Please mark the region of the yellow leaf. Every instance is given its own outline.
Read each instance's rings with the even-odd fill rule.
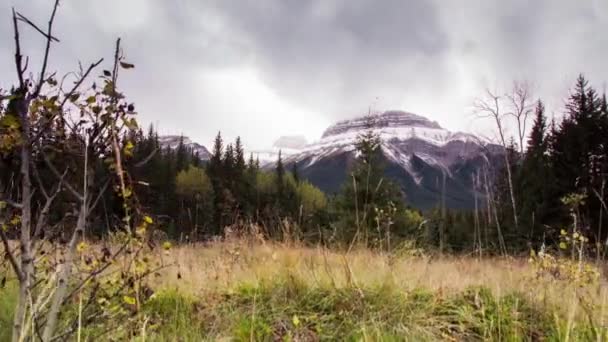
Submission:
[[[292,319],[292,321],[295,327],[298,327],[300,323],[300,321],[297,315],[294,315]]]
[[[132,195],[132,191],[131,190],[127,188],[124,192],[123,195],[124,198],[128,198]]]
[[[567,235],[567,233],[563,228],[560,232],[561,235],[563,236]]]
[[[18,225],[20,222],[21,221],[19,216],[15,216],[11,219],[10,223],[13,225]]]
[[[81,242],[77,245],[77,251],[80,253],[87,249],[88,246],[87,246],[86,242],[83,241]]]
[[[559,246],[561,250],[562,249],[567,249],[567,244],[564,242],[560,242]]]
[[[140,236],[141,236],[145,235],[146,231],[145,225],[141,227],[136,230],[136,233]]]
[[[166,240],[163,244],[163,249],[165,250],[169,250],[173,247],[172,246],[171,242],[167,241]]]
[[[124,295],[123,300],[126,304],[133,305],[137,304],[136,303],[136,299],[133,297],[129,296],[125,296]]]
[[[144,216],[143,220],[147,223],[150,224],[154,223],[153,222],[153,219],[152,218],[148,216]]]

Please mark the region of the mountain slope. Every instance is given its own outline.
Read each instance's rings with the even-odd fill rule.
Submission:
[[[427,209],[438,206],[444,188],[446,207],[464,209],[474,207],[474,193],[472,183],[473,174],[486,163],[495,163],[502,152],[501,147],[489,143],[471,134],[457,132],[453,133],[443,128],[437,123],[418,115],[401,111],[388,111],[373,117],[371,123],[368,117],[364,117],[338,122],[327,129],[320,140],[305,147],[301,152],[286,158],[286,164],[297,163],[301,175],[328,193],[337,192],[346,179],[349,170],[355,159],[355,143],[359,135],[370,128],[381,137],[386,174],[401,187],[411,205],[423,209]]]
[[[208,160],[211,155],[206,147],[193,141],[189,138],[183,135],[183,141],[185,146],[193,151],[195,155],[197,152],[201,160]],[[174,135],[166,135],[164,136],[159,136],[159,143],[162,148],[166,148],[177,149],[179,143],[182,136]]]

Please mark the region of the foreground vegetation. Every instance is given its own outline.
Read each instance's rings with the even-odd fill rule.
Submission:
[[[608,334],[602,323],[606,317],[606,292],[604,280],[578,282],[544,273],[535,263],[522,259],[429,256],[407,249],[392,255],[356,248],[349,252],[334,252],[318,247],[305,247],[292,243],[278,244],[249,239],[240,239],[231,241],[175,247],[161,258],[168,266],[147,281],[155,292],[139,311],[133,310],[130,326],[116,326],[110,318],[104,326],[85,327],[79,334],[84,341],[109,328],[114,330],[102,337],[109,340],[199,341],[204,340],[282,340],[309,341],[342,339],[374,341],[385,340],[484,340],[507,341],[546,340],[559,341],[604,340]],[[0,291],[0,339],[8,339],[6,332],[12,316],[14,281],[9,279],[6,287]]]

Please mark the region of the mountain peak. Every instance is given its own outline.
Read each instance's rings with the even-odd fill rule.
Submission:
[[[389,110],[378,114],[367,115],[358,117],[353,119],[340,121],[330,127],[323,133],[322,137],[325,138],[330,136],[342,134],[363,129],[368,126],[371,119],[373,128],[395,127],[396,128],[415,127],[437,129],[443,129],[438,123],[420,115],[404,111],[396,110]]]
[[[178,146],[181,139],[182,139],[185,146],[191,149],[194,153],[198,153],[200,158],[203,160],[208,160],[210,157],[210,153],[206,147],[196,142],[193,142],[190,138],[186,136],[176,135],[165,135],[158,137],[159,143],[162,148],[167,148],[176,149]]]

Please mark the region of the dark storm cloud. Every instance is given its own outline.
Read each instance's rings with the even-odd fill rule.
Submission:
[[[453,129],[471,129],[470,104],[485,86],[504,88],[514,79],[528,79],[537,85],[537,93],[547,99],[551,108],[559,114],[563,97],[579,72],[587,73],[599,88],[608,77],[608,0],[568,1],[515,1],[315,0],[205,0],[128,0],[63,0],[57,19],[57,35],[63,40],[50,58],[58,71],[74,70],[78,60],[87,63],[100,56],[111,56],[114,39],[121,35],[128,58],[136,64],[136,69],[123,77],[122,84],[127,94],[137,102],[143,121],[159,123],[162,131],[174,133],[182,132],[207,144],[219,128],[231,135],[241,134],[253,145],[264,145],[283,133],[319,133],[321,126],[333,120],[361,114],[371,105],[417,111]],[[0,61],[0,85],[5,87],[13,81],[12,51],[13,47],[9,7],[14,6],[40,24],[46,22],[52,0],[7,1],[0,3]],[[34,57],[42,41],[36,34],[24,29],[25,50]]]
[[[444,68],[442,57],[448,43],[438,21],[437,9],[428,2],[391,0],[379,2],[375,1],[261,1],[249,2],[245,5],[240,1],[217,1],[213,7],[224,16],[234,34],[245,38],[251,62],[262,71],[264,79],[282,94],[306,106],[321,107],[331,116],[365,110],[377,96],[394,96],[421,80],[420,76],[427,72],[427,80],[442,81],[433,75]]]

